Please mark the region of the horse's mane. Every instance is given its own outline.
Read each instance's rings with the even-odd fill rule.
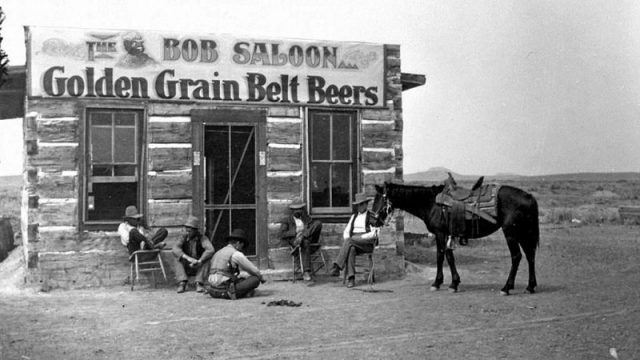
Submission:
[[[386,185],[391,197],[397,201],[401,201],[407,204],[426,201],[426,200],[436,198],[434,197],[444,189],[444,185],[423,186],[419,185],[411,185],[392,183],[386,183]]]

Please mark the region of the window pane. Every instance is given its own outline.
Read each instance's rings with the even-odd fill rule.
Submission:
[[[330,164],[322,163],[317,163],[312,165],[311,172],[311,191],[312,207],[326,207],[330,206],[329,190],[330,184],[330,177],[329,172],[330,168]]]
[[[255,134],[252,127],[242,126],[231,126],[231,158],[232,162],[231,173],[232,179],[235,174],[235,179],[232,190],[232,203],[237,204],[253,204],[256,202],[255,197]]]
[[[333,160],[350,160],[351,156],[351,150],[350,116],[345,114],[339,114],[334,116],[332,127]]]
[[[207,172],[206,199],[206,204],[223,204],[229,187],[229,161],[228,146],[229,126],[212,126],[207,128],[205,136],[205,152]]]
[[[311,156],[313,160],[330,160],[330,117],[327,115],[313,115],[311,119],[310,131],[310,135],[312,147]]]
[[[91,127],[91,158],[93,163],[111,163],[112,159],[112,128],[95,127]]]
[[[127,128],[115,127],[115,135],[114,162],[119,163],[136,163],[135,150],[135,128]]]
[[[93,165],[92,167],[92,171],[91,175],[94,176],[112,176],[112,166],[101,166]]]
[[[111,126],[112,124],[112,118],[111,113],[106,113],[100,112],[102,113],[93,113],[90,115],[91,121],[91,125],[94,126]]]
[[[134,165],[118,165],[114,166],[114,175],[117,176],[135,176],[136,174],[136,166]]]
[[[93,197],[94,208],[88,210],[88,220],[110,220],[117,221],[121,220],[126,207],[132,204],[137,204],[137,183],[93,183],[93,192],[88,195]]]
[[[223,210],[206,210],[206,228],[205,233],[210,239],[216,251],[219,250],[227,245],[226,237],[230,234],[229,223],[229,209]]]
[[[115,113],[115,122],[116,126],[135,126],[135,113],[127,112],[118,112],[120,113]]]
[[[351,168],[350,164],[332,164],[332,207],[348,207],[350,202],[350,186]]]
[[[253,256],[257,254],[256,249],[256,234],[255,227],[256,229],[255,221],[256,217],[254,209],[233,209],[231,213],[231,217],[232,229],[244,229],[249,240],[248,246],[243,249],[243,253],[247,256]]]

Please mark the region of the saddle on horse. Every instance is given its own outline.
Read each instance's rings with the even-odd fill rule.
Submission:
[[[445,213],[451,235],[458,236],[466,236],[466,220],[476,220],[480,218],[496,225],[496,195],[500,186],[493,184],[482,185],[484,177],[480,177],[471,189],[464,188],[458,185],[449,172],[449,177],[445,182],[444,190],[436,196],[436,203],[443,206],[443,212]]]

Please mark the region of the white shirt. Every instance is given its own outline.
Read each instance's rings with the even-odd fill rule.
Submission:
[[[301,233],[304,229],[304,222],[300,219],[294,216],[294,220],[296,225],[296,233]]]
[[[129,234],[131,230],[135,228],[135,227],[126,222],[122,222],[119,226],[117,231],[120,236],[122,245],[126,247],[127,247],[129,242]],[[141,225],[137,227],[138,230],[141,234],[146,236],[144,229]],[[143,242],[140,247],[144,246]]]
[[[368,240],[376,238],[378,236],[379,228],[375,227],[370,227],[370,231],[366,233],[366,225],[365,223],[367,215],[367,212],[363,212],[351,216],[350,220],[343,232],[343,239],[346,240],[350,238],[350,232],[352,221],[353,223],[353,234],[361,234],[363,240]]]

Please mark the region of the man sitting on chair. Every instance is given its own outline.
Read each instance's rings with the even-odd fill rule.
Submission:
[[[307,212],[305,203],[300,199],[296,199],[288,206],[292,213],[285,219],[281,220],[280,237],[285,240],[293,247],[300,246],[302,259],[302,263],[304,268],[303,279],[306,281],[311,281],[312,268],[311,259],[311,252],[310,245],[318,243],[322,227],[321,221],[312,219]]]
[[[344,241],[337,257],[330,272],[332,276],[339,276],[341,268],[347,271],[347,287],[352,288],[355,284],[355,256],[367,253],[372,253],[377,243],[379,228],[371,226],[373,214],[367,210],[368,204],[371,199],[367,197],[365,193],[357,193],[353,204],[356,208],[343,232],[343,237]]]
[[[195,276],[196,288],[196,292],[203,293],[205,290],[203,286],[208,276],[210,265],[210,260],[214,253],[214,249],[212,244],[208,237],[200,233],[200,222],[198,218],[190,215],[184,225],[185,233],[172,249],[172,251],[176,258],[175,265],[176,280],[178,284],[177,293],[183,293],[186,289],[188,276]]]
[[[160,228],[149,238],[145,233],[150,229],[142,223],[143,214],[138,213],[136,206],[126,206],[124,220],[119,226],[117,231],[120,236],[122,244],[127,248],[130,255],[136,251],[144,249],[160,249],[164,248],[166,244],[163,240],[167,237],[168,231],[164,228]]]

